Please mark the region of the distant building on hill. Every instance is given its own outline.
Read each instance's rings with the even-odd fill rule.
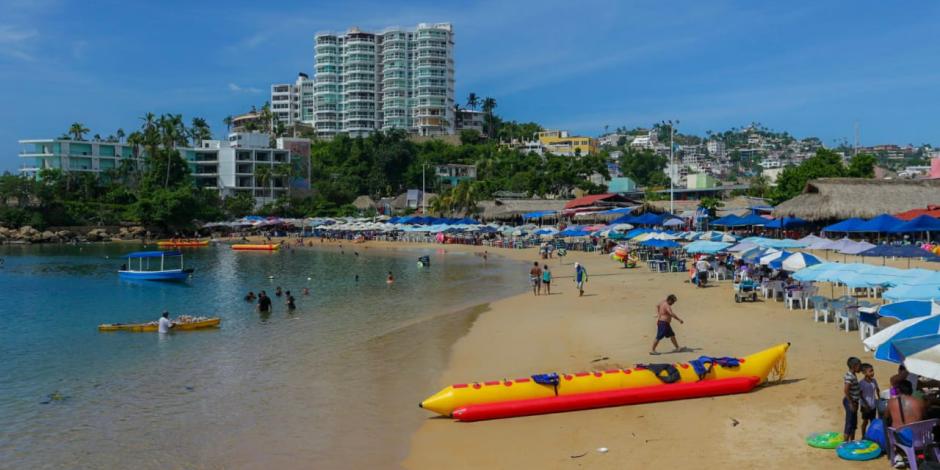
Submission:
[[[271,96],[270,103],[272,114],[277,121],[288,127],[300,123],[313,126],[314,122],[314,82],[304,73],[299,73],[295,83],[272,84],[271,89]]]
[[[466,109],[459,109],[456,113],[456,132],[458,133],[464,130],[473,130],[481,134],[483,133],[484,123],[484,113],[481,111]]]
[[[549,130],[538,133],[538,140],[545,151],[557,155],[568,156],[587,155],[597,153],[598,148],[596,140],[590,137],[578,136],[571,136],[567,131],[561,130]]]
[[[435,176],[442,182],[451,186],[457,186],[460,182],[473,180],[477,178],[476,166],[472,165],[456,164],[446,164],[435,166]]]

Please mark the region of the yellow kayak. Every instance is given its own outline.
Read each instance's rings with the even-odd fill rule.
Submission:
[[[202,247],[210,245],[208,240],[167,240],[165,241],[158,241],[157,243],[158,247]]]
[[[159,326],[154,322],[150,323],[126,324],[117,323],[115,324],[103,324],[98,327],[99,331],[119,331],[142,332],[156,332]],[[221,320],[218,316],[204,320],[192,322],[180,323],[174,323],[173,331],[197,330],[198,329],[219,328]]]
[[[522,400],[654,386],[663,383],[654,373],[646,369],[614,369],[605,371],[561,374],[558,386],[539,384],[529,378],[495,380],[479,383],[468,383],[451,385],[424,400],[419,406],[442,415],[449,416],[458,408],[474,405]],[[694,383],[702,381],[756,376],[761,384],[765,383],[773,370],[780,377],[785,370],[785,355],[790,343],[784,343],[740,359],[740,365],[736,367],[714,366],[701,380],[689,364],[675,364],[681,377],[677,383]]]

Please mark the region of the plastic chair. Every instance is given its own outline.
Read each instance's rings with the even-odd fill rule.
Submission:
[[[828,317],[828,298],[821,296],[813,296],[810,301],[813,305],[814,315],[814,322],[818,322],[820,317],[823,317],[825,321]]]
[[[889,463],[893,463],[896,454],[903,454],[906,458],[911,470],[918,470],[916,455],[918,451],[928,448],[928,445],[934,441],[933,430],[940,422],[938,419],[930,419],[916,422],[896,428],[890,427],[887,430],[886,435],[888,442],[887,450]],[[910,429],[913,433],[912,446],[903,446],[896,438],[896,434],[905,429]],[[940,453],[937,448],[930,446],[936,458],[940,459]]]
[[[794,303],[799,304],[802,309],[803,304],[803,300],[802,291],[798,289],[792,289],[785,292],[785,302],[789,310],[793,310]]]
[[[840,328],[840,325],[844,326],[846,332],[849,332],[853,324],[858,326],[858,307],[853,305],[851,306],[843,306],[838,310],[836,311],[835,318],[835,324],[837,329]]]

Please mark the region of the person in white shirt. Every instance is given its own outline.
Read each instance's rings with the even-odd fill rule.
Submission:
[[[158,322],[158,332],[162,334],[168,333],[175,325],[169,319],[169,311],[164,311],[161,317]]]

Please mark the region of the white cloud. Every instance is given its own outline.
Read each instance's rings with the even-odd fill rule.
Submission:
[[[31,52],[34,40],[40,36],[36,29],[21,28],[13,25],[8,25],[0,24],[0,55],[6,56],[22,60],[34,60],[34,56]]]
[[[243,87],[238,85],[234,83],[228,83],[228,89],[235,93],[246,93],[257,94],[263,92],[260,89],[252,87]]]

